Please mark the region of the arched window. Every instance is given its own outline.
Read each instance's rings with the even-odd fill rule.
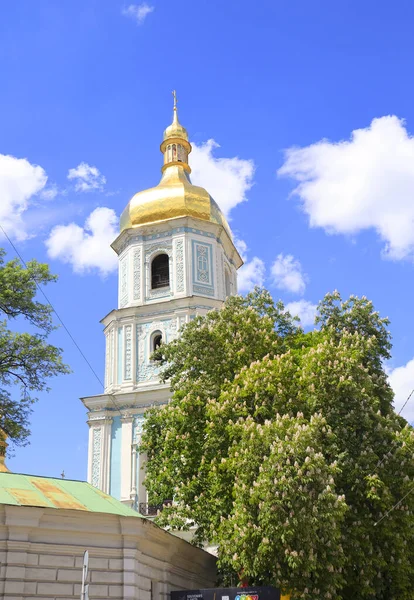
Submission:
[[[178,160],[177,159],[177,148],[176,144],[173,144],[172,149],[173,154],[172,159],[174,161]]]
[[[169,258],[167,254],[158,254],[153,260],[151,266],[151,288],[154,289],[169,286]]]
[[[154,352],[161,346],[162,342],[162,333],[159,331],[157,331],[152,334],[151,341],[151,352]]]
[[[226,297],[230,295],[231,294],[230,283],[230,277],[229,273],[226,268],[225,273],[225,289]]]

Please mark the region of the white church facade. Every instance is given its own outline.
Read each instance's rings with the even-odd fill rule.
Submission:
[[[164,158],[161,182],[155,187],[135,194],[121,215],[119,235],[112,245],[119,258],[119,282],[118,307],[102,320],[106,342],[105,375],[105,389],[103,394],[81,399],[88,411],[89,439],[88,464],[88,482],[133,508],[147,514],[147,498],[142,467],[146,457],[139,454],[140,438],[147,408],[166,404],[170,397],[169,384],[159,382],[159,366],[149,358],[156,347],[177,337],[182,326],[196,316],[220,307],[228,295],[237,293],[237,269],[243,264],[234,244],[229,226],[219,207],[206,190],[191,183],[188,156],[191,150],[187,132],[178,121],[176,101],[174,104],[173,123],[165,130],[161,148]]]

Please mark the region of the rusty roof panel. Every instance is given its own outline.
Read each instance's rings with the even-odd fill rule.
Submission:
[[[30,478],[31,483],[38,488],[55,507],[60,508],[64,508],[78,510],[88,510],[85,506],[79,502],[71,495],[70,495],[56,485],[45,479]]]
[[[12,488],[8,488],[7,491],[17,500],[20,505],[32,506],[45,507],[49,507],[52,505],[47,500],[42,497],[39,493],[34,490],[16,489]]]

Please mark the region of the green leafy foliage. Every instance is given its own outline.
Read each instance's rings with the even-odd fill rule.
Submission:
[[[231,584],[242,578],[252,584],[274,584],[292,592],[292,599],[350,599],[407,600],[414,598],[414,493],[408,496],[385,520],[381,517],[406,495],[414,483],[414,430],[392,410],[393,395],[382,364],[390,355],[391,346],[387,320],[381,318],[367,299],[352,297],[344,302],[337,292],[327,295],[318,306],[317,328],[305,334],[280,303],[274,304],[268,292],[258,289],[244,298],[230,297],[222,308],[186,324],[179,339],[159,349],[156,354],[163,364],[163,378],[171,380],[173,396],[169,405],[149,412],[141,448],[148,456],[146,483],[151,501],[158,504],[169,498],[174,500],[158,517],[159,525],[194,530],[194,542],[216,544],[222,581]]]
[[[32,404],[37,400],[36,393],[47,390],[47,380],[54,375],[70,372],[68,367],[62,363],[61,350],[47,342],[48,336],[54,328],[52,320],[52,308],[47,304],[43,304],[36,299],[37,285],[45,284],[55,281],[56,277],[50,273],[48,265],[32,261],[27,264],[27,268],[23,268],[17,259],[4,263],[4,250],[0,250],[0,313],[4,318],[0,322],[0,428],[14,444],[26,444],[29,434],[29,419]],[[14,332],[10,328],[11,321],[21,318],[29,324],[33,333]]]

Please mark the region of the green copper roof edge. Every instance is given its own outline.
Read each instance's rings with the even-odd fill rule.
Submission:
[[[81,480],[61,479],[54,477],[47,477],[35,475],[8,472],[0,473],[0,504],[19,506],[40,506],[35,500],[31,502],[29,497],[28,502],[21,502],[10,490],[29,494],[35,492],[34,496],[38,494],[45,503],[51,508],[65,510],[77,510],[81,512],[90,512],[102,514],[107,514],[146,519],[141,514],[114,498],[97,489],[87,482]],[[31,480],[43,480],[49,482],[66,496],[68,503],[73,502],[86,508],[57,506],[53,504],[53,499],[33,484]],[[44,502],[41,507],[45,509]]]

